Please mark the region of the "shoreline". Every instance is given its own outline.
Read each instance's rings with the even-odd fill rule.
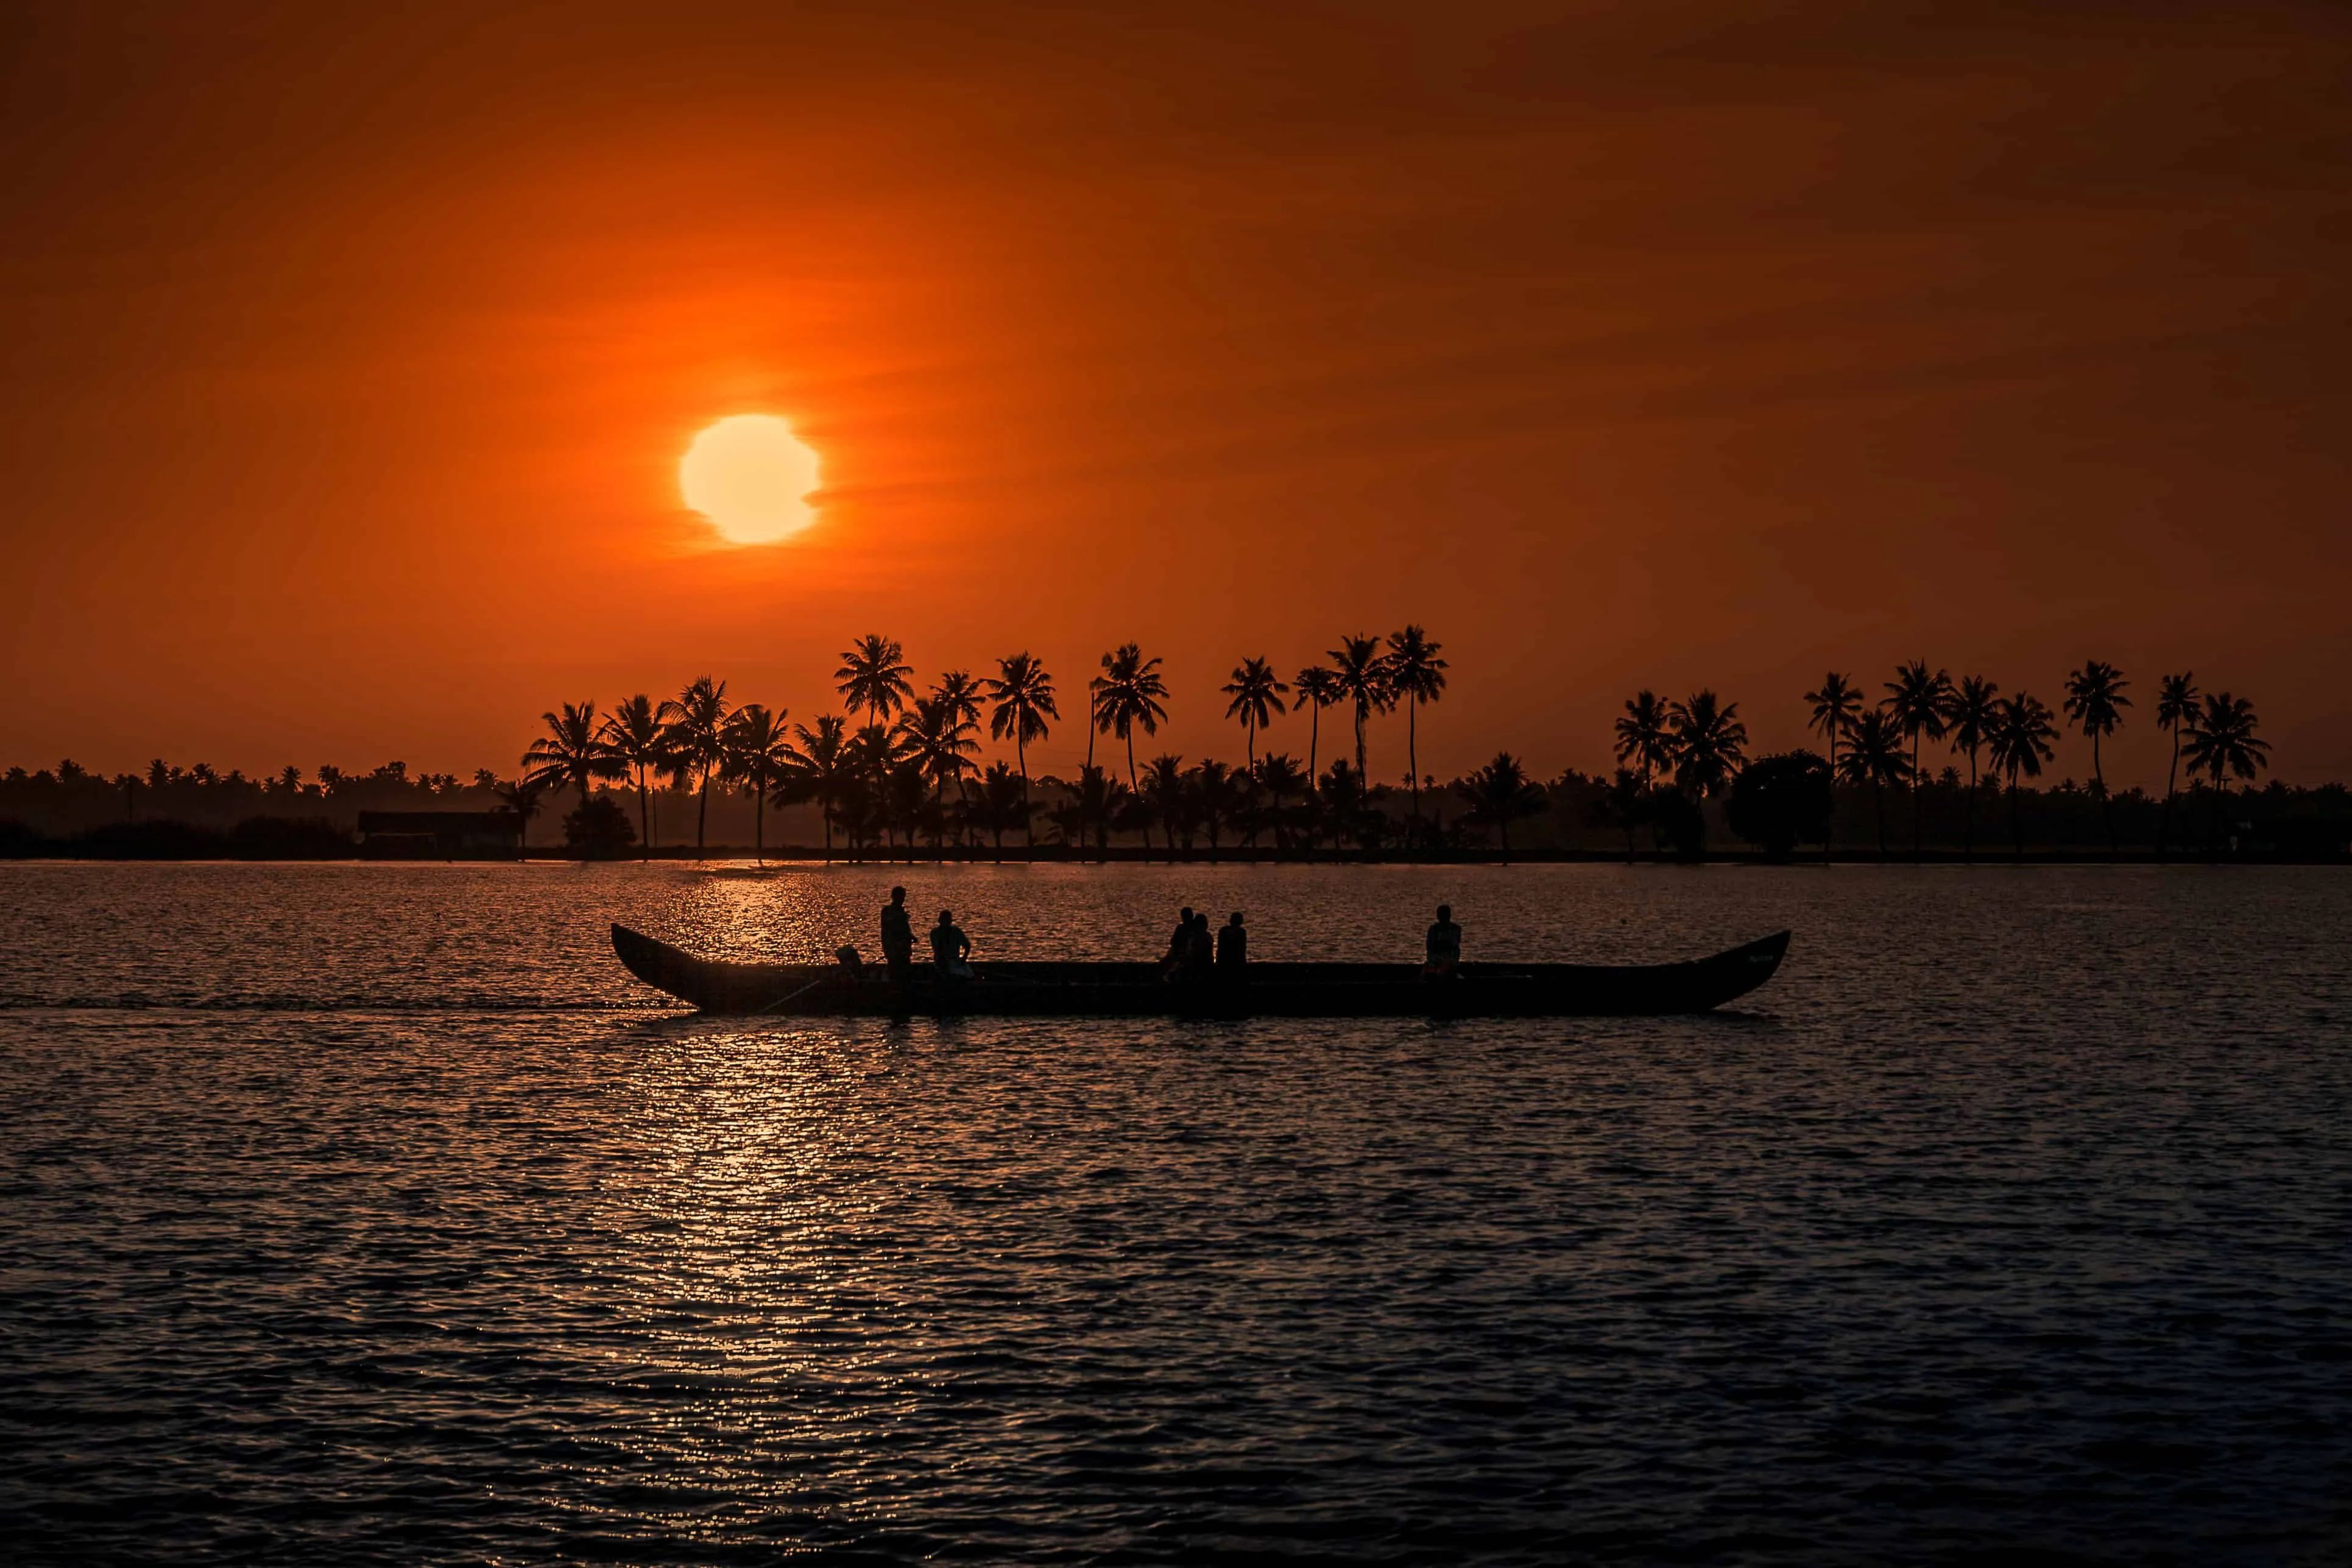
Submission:
[[[713,845],[704,848],[663,847],[647,854],[582,857],[548,846],[529,846],[521,855],[431,856],[340,855],[28,855],[0,858],[0,864],[656,864],[792,867],[1099,866],[1160,865],[1431,867],[1584,864],[1687,868],[1711,865],[1827,868],[1859,866],[1994,868],[2049,866],[2352,866],[2352,857],[2245,852],[2199,854],[2127,848],[2112,853],[2069,847],[2028,847],[2021,855],[1927,847],[1917,853],[1845,848],[1776,857],[1757,849],[1727,847],[1691,858],[1668,850],[1608,851],[1547,847],[1525,851],[1457,851],[1403,854],[1351,851],[1145,850],[1136,846],[1084,853],[1041,845],[1036,851],[944,848],[940,851],[857,856],[811,846],[753,847]]]

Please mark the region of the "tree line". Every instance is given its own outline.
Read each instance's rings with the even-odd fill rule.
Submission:
[[[751,804],[755,853],[763,854],[769,808],[814,805],[828,855],[841,842],[854,856],[1038,843],[1105,854],[1115,834],[1171,853],[1201,846],[1416,852],[1510,847],[1514,825],[1549,814],[1622,834],[1629,855],[1644,827],[1658,848],[1700,849],[1710,808],[1739,836],[1778,851],[1793,843],[1829,843],[1836,810],[1866,800],[1885,855],[1888,795],[1909,795],[1914,855],[1923,849],[1928,795],[1958,801],[1961,840],[1974,856],[1979,798],[2006,785],[2013,847],[2022,852],[2025,783],[2041,777],[2063,724],[2091,742],[2091,796],[2113,850],[2116,799],[2105,784],[2102,748],[2133,709],[2126,679],[2113,664],[2091,659],[2066,678],[2061,708],[1916,660],[1897,667],[1874,702],[1849,675],[1832,670],[1804,699],[1825,751],[1752,757],[1738,705],[1704,689],[1677,702],[1641,690],[1614,722],[1615,775],[1591,779],[1571,770],[1547,786],[1508,751],[1443,787],[1418,770],[1418,716],[1448,689],[1443,646],[1410,624],[1384,637],[1352,634],[1288,679],[1264,656],[1241,658],[1216,694],[1244,743],[1239,762],[1139,754],[1139,740],[1157,737],[1172,700],[1159,660],[1130,642],[1103,653],[1080,698],[1087,750],[1075,778],[1033,777],[1026,756],[1063,722],[1064,692],[1044,663],[1026,650],[999,658],[992,675],[951,668],[920,689],[898,640],[870,633],[842,652],[834,678],[842,710],[793,724],[783,709],[731,701],[728,681],[704,676],[667,700],[636,693],[607,711],[590,700],[550,710],[516,776],[411,774],[397,762],[362,774],[321,765],[313,782],[291,765],[263,780],[153,762],[145,773],[114,776],[128,817],[140,806],[236,796],[284,817],[327,804],[408,806],[462,796],[496,802],[523,830],[551,800],[571,795],[564,837],[585,852],[615,853],[657,841],[655,816],[664,795],[693,803],[697,854],[706,849],[711,792],[730,792]],[[2154,719],[2170,735],[2172,757],[2154,836],[2160,854],[2168,847],[2183,765],[2217,811],[2231,780],[2252,782],[2268,763],[2252,703],[2225,691],[2204,694],[2185,672],[2160,681]],[[20,767],[0,779],[0,803],[101,785],[69,762],[29,778]],[[1403,710],[1404,787],[1370,783],[1373,721]],[[1302,714],[1309,721],[1305,759],[1262,744],[1271,725]],[[1340,755],[1323,764],[1319,721],[1336,708],[1349,726]],[[1947,748],[1952,763],[1937,789],[1928,745]],[[982,732],[1012,754],[982,766]]]

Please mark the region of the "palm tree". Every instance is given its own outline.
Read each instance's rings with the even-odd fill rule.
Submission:
[[[961,795],[961,780],[973,765],[971,758],[980,748],[972,734],[975,725],[957,704],[940,697],[919,698],[900,720],[897,731],[898,744],[898,757],[912,763],[920,774],[931,780],[937,791],[932,818],[934,855],[940,847],[938,831],[945,816],[944,795],[950,782],[956,784]]]
[[[1824,735],[1829,766],[1833,780],[1837,775],[1838,745],[1864,701],[1861,694],[1845,675],[1832,670],[1826,673],[1819,689],[1803,696],[1811,706],[1809,728]],[[1824,838],[1824,863],[1830,862],[1831,844]]]
[[[1743,722],[1738,719],[1738,703],[1720,704],[1712,689],[1702,689],[1685,702],[1671,702],[1667,712],[1675,783],[1702,801],[1723,791],[1746,757],[1747,731]]]
[[[1998,773],[2007,773],[2011,806],[2014,857],[2021,861],[2021,819],[2020,816],[2020,777],[2039,777],[2042,763],[2054,755],[2049,742],[2058,735],[2047,706],[2025,692],[1999,700],[1996,720],[1987,740],[1990,758]]]
[[[1338,678],[1333,671],[1320,666],[1310,666],[1300,670],[1294,681],[1299,705],[1308,706],[1310,712],[1310,750],[1306,776],[1310,783],[1316,775],[1318,757],[1320,711],[1340,700],[1342,693]]]
[[[1506,751],[1499,751],[1487,764],[1472,772],[1459,787],[1471,807],[1466,818],[1475,824],[1491,826],[1497,832],[1502,855],[1507,860],[1510,853],[1509,832],[1512,821],[1541,813],[1546,807],[1546,798],[1540,786],[1531,783],[1521,763]]]
[[[1270,754],[1258,764],[1255,782],[1270,802],[1266,813],[1274,826],[1277,849],[1287,849],[1289,842],[1286,814],[1282,804],[1288,796],[1304,794],[1310,787],[1308,779],[1300,773],[1297,760],[1288,752]],[[1255,834],[1255,819],[1254,815],[1251,828]]]
[[[1102,658],[1106,675],[1098,679],[1097,728],[1117,737],[1126,743],[1132,791],[1138,786],[1132,732],[1139,724],[1147,734],[1156,735],[1158,723],[1168,716],[1161,700],[1169,695],[1159,671],[1160,658],[1144,658],[1136,643],[1128,643]]]
[[[1171,862],[1174,858],[1179,819],[1186,789],[1182,757],[1173,753],[1164,753],[1150,761],[1144,771],[1142,786],[1137,793],[1160,822]]]
[[[541,786],[522,777],[512,783],[497,786],[493,792],[502,803],[504,809],[516,817],[518,838],[518,856],[521,855],[526,845],[529,821],[541,811]]]
[[[787,714],[757,704],[745,704],[730,716],[722,728],[720,773],[724,781],[743,785],[753,795],[755,805],[755,858],[764,862],[764,807],[772,795],[781,799],[797,773],[798,754],[789,743],[782,721]]]
[[[1883,705],[1911,745],[1911,780],[1916,860],[1921,858],[1923,832],[1919,787],[1923,775],[1919,767],[1921,738],[1941,740],[1945,733],[1953,689],[1948,673],[1941,668],[1930,673],[1924,660],[1915,660],[1897,668],[1895,679],[1885,684],[1886,696]]]
[[[2259,723],[2252,701],[2223,691],[2209,694],[2184,746],[2192,773],[2207,773],[2215,791],[2215,812],[2226,795],[2226,777],[2231,775],[2250,782],[2267,763],[2268,743],[2254,737]],[[2212,830],[2209,816],[2209,844]]]
[[[976,732],[980,721],[982,698],[982,684],[967,671],[950,670],[943,674],[931,693],[934,700],[945,705],[955,716],[961,731],[967,733]],[[959,773],[957,780],[960,804],[968,812],[969,805],[962,775]],[[975,763],[969,771],[977,774],[978,768]],[[963,840],[969,845],[968,830]]]
[[[1283,697],[1292,689],[1287,684],[1281,682],[1266,658],[1255,657],[1246,658],[1233,669],[1231,681],[1220,689],[1231,699],[1224,716],[1241,721],[1245,731],[1248,765],[1253,773],[1255,768],[1255,738],[1258,730],[1270,722],[1273,716],[1288,711]]]
[[[1439,700],[1445,687],[1448,662],[1439,655],[1443,645],[1428,638],[1421,626],[1410,624],[1388,636],[1385,659],[1387,681],[1392,702],[1401,701],[1407,706],[1409,772],[1415,846],[1420,842],[1420,778],[1417,761],[1417,710],[1419,706]]]
[[[834,675],[848,712],[866,712],[869,725],[880,725],[903,710],[912,696],[911,668],[904,661],[902,644],[877,634],[866,634],[840,655],[842,663]]]
[[[1839,742],[1862,708],[1864,700],[1860,691],[1843,673],[1829,671],[1817,689],[1804,694],[1804,700],[1812,705],[1808,728],[1823,735],[1832,774],[1836,773]]]
[[[1027,780],[1000,760],[991,764],[980,782],[979,809],[984,826],[992,836],[997,860],[1002,861],[1003,831],[1008,824],[1018,821],[1027,827],[1031,815]]]
[[[2160,682],[2156,721],[2171,735],[2172,750],[2166,796],[2160,819],[2158,852],[2159,860],[2165,857],[2168,837],[2168,820],[2174,799],[2184,729],[2193,731],[2196,727],[2200,693],[2193,680],[2193,671],[2165,676]]]
[[[1107,853],[1109,818],[1118,804],[1120,788],[1098,765],[1089,763],[1083,764],[1074,790],[1074,801],[1080,830],[1080,849],[1083,858],[1085,827],[1089,822],[1094,826],[1098,851]]]
[[[857,764],[847,734],[845,720],[839,715],[819,715],[814,732],[806,725],[794,725],[795,746],[790,760],[808,797],[819,805],[824,847],[829,859],[832,844],[832,832],[836,814],[855,776]]]
[[[1672,745],[1668,724],[1668,708],[1652,690],[1644,689],[1624,703],[1624,715],[1615,721],[1615,757],[1622,765],[1639,765],[1643,789],[1651,788],[1657,773],[1671,763]]]
[[[1360,789],[1369,784],[1366,753],[1366,724],[1374,712],[1385,712],[1396,704],[1396,694],[1390,682],[1387,663],[1381,655],[1379,638],[1368,636],[1342,636],[1340,647],[1328,651],[1340,698],[1352,703],[1354,711],[1355,772]]]
[[[1211,864],[1217,862],[1223,827],[1234,821],[1244,802],[1250,775],[1235,773],[1226,763],[1206,759],[1192,773],[1191,793],[1208,838]]]
[[[1000,660],[1000,674],[984,681],[987,698],[992,706],[990,721],[991,737],[1000,741],[1009,736],[1014,740],[1022,787],[1023,820],[1027,845],[1034,850],[1034,816],[1029,805],[1029,778],[1025,764],[1025,744],[1032,740],[1044,741],[1050,733],[1049,720],[1058,721],[1055,686],[1042,663],[1025,650]]]
[[[1879,859],[1883,862],[1887,855],[1883,791],[1889,784],[1900,787],[1913,776],[1913,764],[1904,751],[1904,738],[1897,721],[1885,711],[1872,710],[1863,712],[1846,730],[1846,750],[1841,759],[1836,776],[1850,785],[1867,786],[1872,790],[1876,819]]]
[[[2120,722],[2120,709],[2132,703],[2122,692],[2128,682],[2116,667],[2102,660],[2091,659],[2066,679],[2063,710],[2094,745],[2095,787],[2099,798],[2111,856],[2117,852],[2110,800],[2104,778],[2100,750],[2101,737],[2114,733]]]
[[[1592,825],[1622,830],[1625,837],[1627,864],[1633,864],[1636,853],[1635,833],[1652,802],[1653,787],[1642,775],[1621,764],[1609,784],[1591,802],[1588,812]]]
[[[533,742],[521,758],[526,781],[546,790],[568,785],[577,790],[583,810],[588,804],[594,779],[622,777],[625,767],[602,737],[593,699],[579,704],[562,703],[561,714],[551,710],[542,716],[550,734]]]
[[[706,842],[708,793],[715,772],[724,759],[723,726],[730,710],[725,700],[727,683],[705,675],[690,683],[673,705],[674,716],[666,732],[666,750],[677,782],[697,779],[698,791],[697,852],[700,859]]]
[[[657,705],[646,694],[637,693],[617,706],[605,721],[601,735],[613,755],[632,772],[640,798],[642,850],[649,856],[652,839],[647,774],[667,767],[667,723],[676,714],[676,704],[666,700]]]
[[[1969,786],[1964,816],[1964,852],[1968,863],[1973,864],[1973,805],[1979,791],[1979,754],[1989,740],[1997,717],[1998,684],[1984,678],[1970,675],[1958,681],[1948,711],[1949,739],[1955,748],[1966,752],[1970,763]]]

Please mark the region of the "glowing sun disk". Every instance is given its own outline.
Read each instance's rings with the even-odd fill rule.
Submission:
[[[698,433],[679,462],[679,483],[686,506],[705,515],[723,538],[738,544],[770,542],[800,531],[815,520],[805,498],[819,487],[818,455],[795,436],[787,421],[772,415],[738,415],[719,419]]]

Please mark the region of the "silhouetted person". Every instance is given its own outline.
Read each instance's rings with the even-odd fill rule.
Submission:
[[[1460,926],[1454,922],[1450,906],[1441,906],[1436,910],[1436,921],[1428,928],[1425,942],[1426,961],[1423,973],[1426,978],[1451,978],[1457,973],[1461,955],[1462,931]]]
[[[1230,914],[1228,921],[1216,934],[1215,966],[1222,978],[1239,979],[1246,963],[1247,935],[1242,912],[1237,910]]]
[[[942,910],[929,935],[935,965],[942,981],[972,978],[972,972],[967,961],[971,945],[968,937],[954,922],[950,910]]]
[[[890,901],[881,911],[881,943],[890,982],[903,987],[910,979],[914,938],[910,918],[905,907],[907,889],[902,886],[891,889]]]
[[[1214,960],[1214,941],[1209,919],[1204,913],[1192,916],[1186,952],[1186,971],[1194,977],[1204,979],[1211,973]]]
[[[1194,912],[1190,906],[1181,909],[1179,921],[1172,932],[1162,963],[1163,976],[1171,975],[1184,965],[1189,952]]]

